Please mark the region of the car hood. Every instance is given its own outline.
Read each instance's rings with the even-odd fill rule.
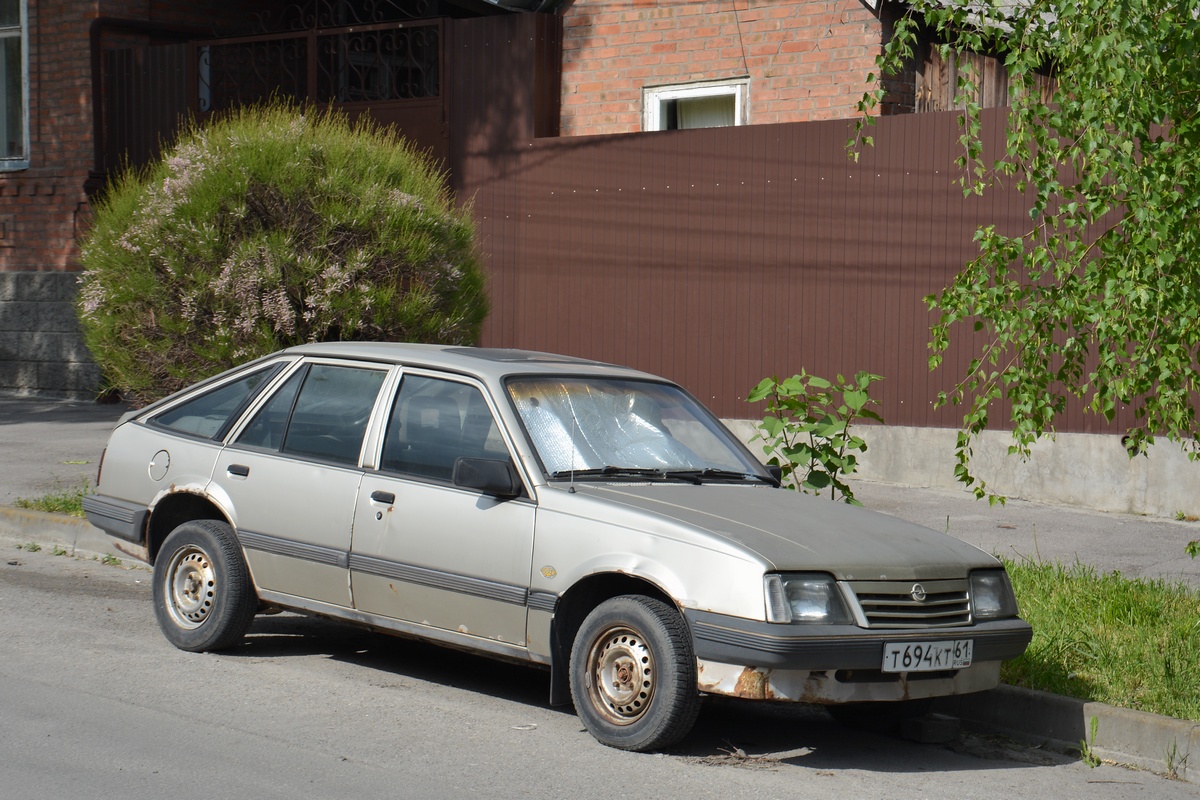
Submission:
[[[821,570],[846,580],[897,580],[965,577],[969,569],[998,566],[998,560],[981,550],[941,532],[863,508],[778,488],[711,484],[699,486],[649,485],[575,484],[579,493],[705,533],[751,551],[778,570]]]

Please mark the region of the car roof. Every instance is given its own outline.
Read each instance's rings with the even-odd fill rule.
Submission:
[[[592,375],[666,381],[661,377],[625,367],[577,357],[536,351],[504,348],[486,348],[451,345],[385,342],[331,342],[300,345],[282,351],[289,354],[381,361],[409,366],[452,370],[498,381],[508,375],[548,374],[555,375]]]

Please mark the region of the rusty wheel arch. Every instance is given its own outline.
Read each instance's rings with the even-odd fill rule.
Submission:
[[[551,677],[550,704],[556,706],[571,704],[569,677],[570,652],[576,635],[588,614],[605,600],[624,595],[640,595],[658,599],[679,610],[677,602],[657,585],[645,579],[622,573],[603,573],[588,576],[574,585],[560,597],[556,606],[551,633]]]
[[[164,497],[156,504],[148,522],[145,541],[149,565],[153,565],[163,542],[171,532],[180,525],[188,521],[205,519],[218,521],[233,526],[222,510],[208,498],[202,495],[190,492],[175,492]]]

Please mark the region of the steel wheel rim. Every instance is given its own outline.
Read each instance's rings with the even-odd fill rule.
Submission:
[[[657,684],[653,653],[642,635],[634,629],[626,626],[618,626],[608,629],[595,640],[588,657],[590,683],[589,693],[592,704],[610,723],[623,726],[635,723],[647,713]]]
[[[218,588],[215,569],[212,560],[204,550],[194,545],[190,545],[175,551],[168,566],[166,581],[166,607],[173,621],[183,629],[195,629],[202,625],[210,615]]]

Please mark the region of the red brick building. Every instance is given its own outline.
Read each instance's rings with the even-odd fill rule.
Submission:
[[[0,44],[3,48],[3,73],[0,77],[4,113],[1,118],[4,152],[0,154],[0,390],[68,396],[88,396],[100,386],[100,376],[79,340],[73,305],[78,257],[77,239],[89,222],[91,193],[104,184],[104,176],[96,146],[97,61],[103,49],[159,40],[157,19],[170,18],[169,27],[196,25],[216,11],[238,6],[228,2],[180,2],[176,3],[57,0],[0,0]]]
[[[878,11],[859,0],[798,0],[678,2],[651,0],[594,3],[581,0],[564,13],[562,135],[613,133],[689,126],[688,113],[697,124],[762,124],[848,118],[854,116],[881,48],[885,26]]]
[[[707,0],[300,0],[245,3],[231,0],[0,0],[0,129],[0,390],[86,396],[101,380],[78,340],[73,307],[78,237],[89,223],[90,203],[119,164],[145,162],[188,113],[197,116],[278,93],[303,101],[335,103],[354,115],[368,110],[442,157],[451,175],[498,143],[537,138],[629,133],[646,130],[797,122],[853,117],[889,27],[892,4],[875,7],[872,0]],[[884,113],[936,108],[919,68],[897,84]]]

